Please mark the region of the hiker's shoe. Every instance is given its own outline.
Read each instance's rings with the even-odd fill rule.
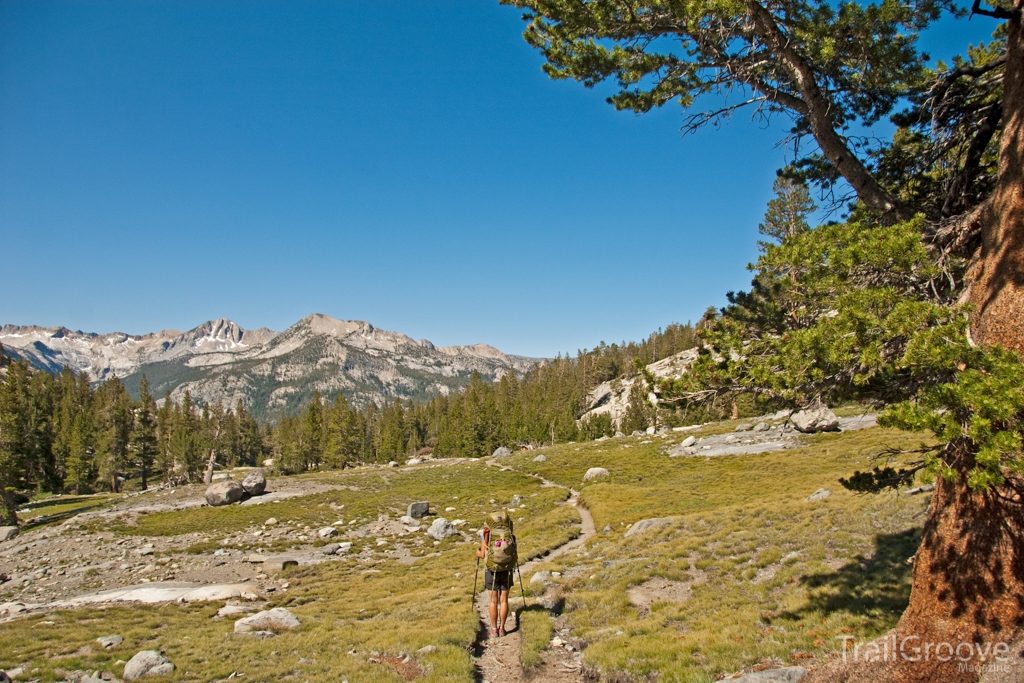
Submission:
[[[489,632],[492,638],[498,637],[503,633],[498,629],[497,629],[492,628]]]
[[[500,627],[497,631],[497,636],[499,637],[503,637],[507,634],[505,629]]]

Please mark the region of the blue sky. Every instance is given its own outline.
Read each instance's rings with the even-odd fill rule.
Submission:
[[[0,5],[0,322],[135,333],[192,327],[208,319],[227,316],[243,326],[282,329],[313,312],[371,323],[443,345],[485,342],[512,353],[545,356],[643,336],[668,322],[696,320],[708,305],[724,305],[724,293],[748,285],[747,263],[756,258],[757,228],[784,152],[775,146],[784,124],[766,129],[741,114],[721,129],[680,137],[681,111],[674,106],[642,116],[613,111],[601,91],[547,79],[540,71],[541,58],[523,42],[518,11],[489,2],[35,2],[8,0]],[[963,37],[984,38],[995,23],[980,19],[942,26],[927,43],[934,56],[945,58],[961,49]]]

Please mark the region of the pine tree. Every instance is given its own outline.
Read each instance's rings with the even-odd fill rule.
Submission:
[[[157,448],[155,464],[156,469],[162,473],[165,480],[169,483],[175,478],[175,465],[174,458],[171,448],[171,440],[173,435],[176,410],[169,391],[165,395],[162,404],[157,412]]]
[[[301,454],[303,469],[307,471],[319,468],[324,456],[325,426],[323,404],[319,391],[315,390],[313,398],[307,408],[303,428],[303,434]]]
[[[7,526],[17,524],[15,492],[24,486],[24,478],[27,462],[27,445],[26,441],[28,421],[27,416],[29,399],[28,388],[30,371],[27,362],[12,362],[6,369],[6,374],[0,382],[0,524]]]
[[[776,194],[775,198],[769,201],[763,221],[759,226],[759,233],[779,243],[811,229],[806,218],[817,209],[805,184],[779,175],[774,182],[773,189]],[[763,252],[767,246],[766,242],[758,242]]]
[[[96,431],[96,458],[100,478],[106,483],[113,492],[119,492],[122,479],[121,475],[126,473],[129,463],[129,445],[133,420],[133,407],[131,398],[121,381],[115,376],[103,383],[97,392],[95,401],[97,410]]]
[[[134,454],[135,462],[140,478],[141,490],[147,490],[149,480],[158,451],[157,444],[157,411],[155,402],[150,394],[147,378],[143,375],[140,382],[139,399],[134,411],[130,443],[130,450]]]
[[[633,381],[628,396],[627,408],[622,420],[620,429],[627,434],[637,431],[645,431],[650,424],[650,406],[647,400],[644,377],[638,375]]]

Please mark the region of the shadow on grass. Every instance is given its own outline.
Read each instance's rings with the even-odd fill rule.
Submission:
[[[95,502],[95,497],[88,495],[77,495],[73,496],[68,496],[52,497],[36,501],[30,501],[25,507],[32,511],[55,506],[73,505],[81,503],[86,503]]]
[[[93,509],[100,508],[107,504],[105,501],[67,510],[49,515],[41,515],[25,520],[22,526],[23,529],[28,529],[52,523],[66,520],[79,514]]]
[[[868,556],[858,556],[834,572],[814,574],[804,577],[803,582],[810,590],[808,602],[799,610],[779,615],[788,618],[799,619],[814,611],[827,615],[838,611],[863,616],[900,615],[906,608],[910,600],[912,565],[908,561],[916,552],[921,540],[921,529],[912,529],[895,534],[880,534],[875,537],[875,551]]]

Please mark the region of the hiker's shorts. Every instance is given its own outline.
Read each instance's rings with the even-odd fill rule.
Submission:
[[[485,569],[485,589],[490,590],[509,591],[512,584],[512,570],[506,571],[493,572],[489,569]]]

